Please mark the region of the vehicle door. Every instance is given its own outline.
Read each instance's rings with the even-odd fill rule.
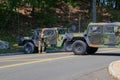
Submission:
[[[120,42],[120,33],[118,28],[120,27],[112,25],[106,25],[108,26],[104,26],[104,29],[103,34],[104,32],[103,37],[103,44],[108,47],[114,47],[118,46],[118,45]]]
[[[50,45],[48,44],[53,45],[57,44],[57,35],[58,37],[57,33],[58,34],[56,30],[57,29],[47,29],[49,30],[45,30],[43,34],[44,34],[44,40],[47,45]]]
[[[67,33],[67,29],[61,28],[59,29],[58,30],[57,44],[57,47],[62,47],[63,41],[64,43],[65,35]]]
[[[102,30],[103,27],[98,25],[96,26],[90,26],[88,31],[87,38],[86,37],[88,45],[92,47],[99,47],[99,46],[102,42],[102,34],[103,30],[102,32],[103,28]]]
[[[115,26],[115,30],[116,42],[118,46],[119,48],[120,46],[120,26]]]

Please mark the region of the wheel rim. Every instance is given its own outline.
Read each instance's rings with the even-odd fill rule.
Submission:
[[[25,51],[28,53],[30,53],[32,48],[31,47],[30,45],[26,45]]]
[[[78,43],[75,47],[75,51],[78,53],[81,53],[83,49],[83,47],[79,44]]]

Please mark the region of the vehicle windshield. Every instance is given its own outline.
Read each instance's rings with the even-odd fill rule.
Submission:
[[[101,33],[102,31],[102,27],[100,26],[91,26],[89,30],[89,33]]]
[[[43,32],[44,36],[54,36],[55,34],[55,30],[46,30]]]

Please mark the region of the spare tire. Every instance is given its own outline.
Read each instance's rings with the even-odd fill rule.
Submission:
[[[72,46],[72,49],[75,55],[81,55],[86,54],[86,50],[87,46],[86,43],[80,40],[78,40],[74,42]]]
[[[34,46],[31,42],[27,42],[24,46],[24,52],[28,54],[35,52],[34,51]]]

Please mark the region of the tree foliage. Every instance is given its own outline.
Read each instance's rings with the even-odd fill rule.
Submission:
[[[39,22],[38,23],[41,25],[50,24],[57,24],[57,17],[59,17],[54,14],[57,7],[59,7],[60,2],[61,3],[65,3],[66,4],[74,7],[78,5],[83,2],[83,3],[87,3],[82,5],[86,5],[83,7],[90,5],[92,9],[92,1],[94,0],[0,0],[0,18],[1,16],[0,21],[0,29],[2,25],[4,28],[4,26],[8,27],[9,26],[5,24],[9,24],[11,27],[12,23],[15,23],[15,21],[18,21],[14,19],[19,19],[15,16],[19,14],[16,10],[20,8],[25,8],[27,7],[32,9],[31,11],[31,15],[33,19],[31,20],[34,20],[34,18],[41,19],[37,21]],[[120,9],[120,1],[116,0],[102,0],[105,1],[103,2],[108,1],[110,3],[109,7],[112,7],[116,9]],[[97,2],[97,3],[101,4],[100,1],[101,0],[96,0]],[[14,21],[9,21],[10,18],[13,18]],[[35,10],[37,9],[38,13],[35,14]],[[69,13],[67,14],[66,12],[65,16],[66,14],[69,15]],[[102,4],[106,5],[104,3]],[[62,7],[65,8],[67,7]],[[99,6],[98,4],[97,6]]]

